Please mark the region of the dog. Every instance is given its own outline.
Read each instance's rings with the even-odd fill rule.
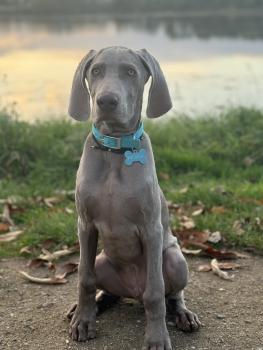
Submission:
[[[103,49],[99,51],[91,50],[81,61],[76,70],[73,80],[69,106],[69,115],[79,121],[86,121],[90,115],[93,123],[92,131],[87,137],[77,174],[76,185],[76,205],[78,216],[78,234],[80,245],[80,255],[78,293],[78,301],[69,312],[70,324],[70,333],[73,340],[84,341],[95,338],[95,333],[97,306],[105,301],[114,303],[120,297],[135,298],[143,302],[146,314],[146,324],[144,348],[152,350],[170,350],[172,347],[165,321],[166,307],[173,316],[176,326],[183,331],[193,331],[199,329],[201,324],[197,316],[186,308],[183,291],[187,283],[188,275],[187,263],[169,226],[169,214],[165,198],[158,182],[150,139],[143,129],[141,114],[144,86],[151,76],[151,82],[146,113],[148,118],[157,118],[170,110],[172,105],[165,77],[156,59],[144,49],[136,51],[123,47],[116,46]],[[100,236],[104,249],[96,257],[98,236]],[[96,289],[102,290],[96,301]]]

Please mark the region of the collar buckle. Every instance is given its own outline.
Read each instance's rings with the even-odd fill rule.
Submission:
[[[121,138],[114,137],[107,135],[107,136],[102,138],[102,142],[103,146],[108,147],[114,149],[121,149]]]

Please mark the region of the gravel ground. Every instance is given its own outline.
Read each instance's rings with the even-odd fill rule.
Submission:
[[[0,348],[5,350],[9,349],[16,350],[65,350],[69,349],[76,350],[86,349],[95,350],[118,350],[141,349],[143,338],[145,320],[143,307],[132,300],[124,300],[100,316],[97,321],[97,338],[89,343],[78,344],[70,340],[68,333],[68,323],[65,316],[67,309],[76,299],[77,273],[68,277],[69,282],[63,285],[49,286],[33,284],[24,280],[18,275],[17,270],[22,269],[26,270],[26,260],[20,259],[0,261]],[[204,326],[198,333],[188,334],[176,330],[172,322],[168,320],[168,327],[174,349],[197,350],[237,349],[242,350],[263,350],[263,257],[250,257],[250,259],[240,261],[244,268],[235,273],[234,282],[225,281],[216,276],[211,272],[196,272],[196,266],[209,260],[205,259],[195,258],[188,259],[190,271],[190,280],[185,293],[188,307],[197,313]],[[31,270],[31,274],[38,274],[47,275],[47,270]]]

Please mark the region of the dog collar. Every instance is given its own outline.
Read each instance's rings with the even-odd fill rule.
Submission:
[[[141,122],[137,130],[133,133],[132,134],[124,135],[120,137],[115,137],[107,135],[102,134],[94,124],[92,126],[92,132],[93,136],[98,143],[103,146],[107,148],[112,150],[131,149],[138,149],[140,148],[141,138],[144,132],[143,123]]]

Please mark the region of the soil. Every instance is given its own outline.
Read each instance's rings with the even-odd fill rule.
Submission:
[[[136,350],[142,347],[145,322],[144,310],[141,304],[129,299],[124,300],[98,317],[97,322],[97,338],[87,343],[76,343],[70,340],[68,333],[68,322],[65,315],[68,308],[76,299],[77,273],[68,277],[68,283],[61,285],[54,285],[50,286],[33,284],[24,280],[16,271],[22,269],[27,271],[25,259],[0,260],[0,348],[5,350],[9,349],[16,350],[80,350],[84,349],[95,350]],[[239,261],[245,267],[234,273],[235,277],[233,282],[222,280],[211,272],[196,272],[198,264],[207,263],[208,259],[192,258],[188,259],[190,271],[190,280],[185,292],[188,307],[197,313],[203,325],[200,331],[192,334],[183,333],[175,329],[173,322],[167,321],[169,331],[174,349],[197,350],[237,349],[242,350],[263,350],[263,257],[252,257]],[[42,269],[30,270],[30,274],[45,276],[48,272]]]

